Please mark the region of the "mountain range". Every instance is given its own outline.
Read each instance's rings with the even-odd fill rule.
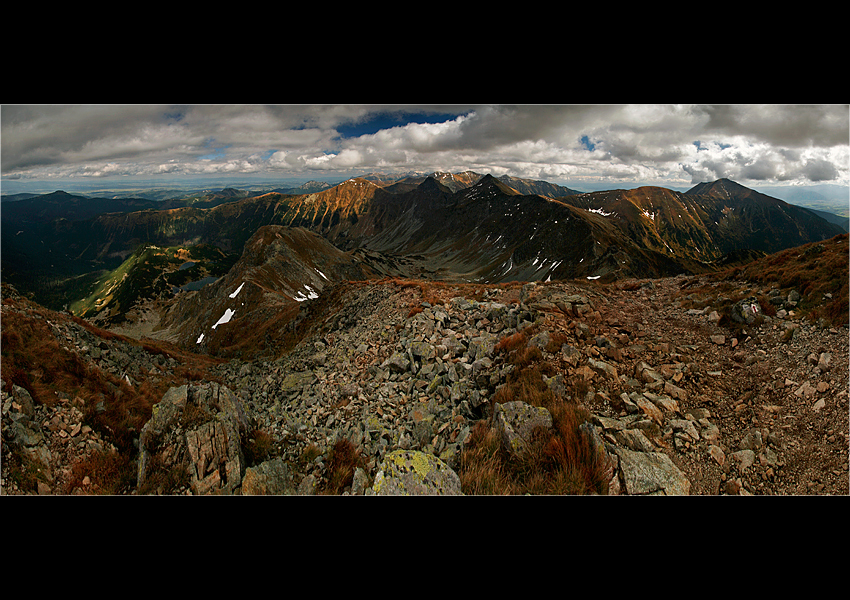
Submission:
[[[198,321],[230,308],[211,300],[228,296],[241,283],[247,284],[239,298],[260,297],[292,307],[318,293],[328,282],[390,276],[485,284],[582,278],[605,281],[702,273],[843,233],[843,229],[812,211],[757,192],[726,179],[700,184],[684,193],[654,186],[583,193],[546,182],[465,172],[393,179],[381,176],[353,178],[330,188],[323,184],[256,195],[230,189],[190,198],[156,201],[137,198],[95,199],[58,192],[2,203],[2,278],[50,309],[70,307],[81,316],[119,323],[135,300],[155,297],[183,305],[169,310],[186,324],[183,343],[213,324]],[[197,292],[185,292],[186,275],[174,275],[192,254],[202,257],[192,275],[217,283]],[[167,259],[163,249],[183,249]],[[146,272],[144,285],[132,274]],[[175,316],[162,318],[174,326]],[[149,248],[160,249],[155,260]]]
[[[250,193],[230,188],[169,198],[90,198],[62,192],[4,200],[2,207],[2,314],[3,494],[384,494],[401,490],[393,465],[414,465],[414,493],[517,494],[839,494],[847,491],[847,414],[848,233],[816,213],[723,179],[680,191],[651,186],[584,193],[543,182],[465,172],[392,177],[378,173],[341,182]],[[422,491],[419,469],[440,467],[434,485]]]

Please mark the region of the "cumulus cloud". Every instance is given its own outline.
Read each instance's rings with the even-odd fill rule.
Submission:
[[[349,173],[371,169],[400,170],[465,170],[560,180],[597,178],[630,179],[676,183],[707,181],[722,177],[745,181],[848,181],[848,106],[732,105],[489,105],[459,106],[275,105],[117,106],[2,106],[2,166],[3,178],[233,173],[267,173],[271,176],[320,173]]]

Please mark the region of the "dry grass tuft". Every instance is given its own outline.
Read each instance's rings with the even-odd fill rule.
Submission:
[[[242,442],[243,452],[248,466],[254,466],[259,464],[266,460],[271,456],[274,446],[274,438],[264,430],[256,428],[248,433],[247,437]]]
[[[66,485],[65,493],[69,494],[82,492],[86,494],[103,495],[115,495],[129,493],[136,485],[136,461],[125,454],[113,452],[99,451],[91,454],[85,458],[72,464],[70,477]]]
[[[480,420],[474,427],[461,459],[460,475],[462,488],[466,494],[535,494],[558,495],[606,494],[612,466],[603,449],[595,447],[593,439],[581,427],[590,419],[590,412],[567,397],[556,395],[547,384],[544,375],[551,376],[555,371],[553,366],[544,360],[540,348],[527,346],[517,337],[504,345],[501,350],[508,353],[507,359],[514,367],[503,386],[498,389],[493,398],[494,404],[516,401],[547,409],[553,418],[553,428],[535,432],[528,451],[520,457],[509,454],[491,420]]]
[[[362,466],[362,457],[352,442],[347,439],[340,439],[335,443],[330,452],[327,469],[327,483],[325,489],[325,494],[338,495],[352,485],[355,471],[358,466]]]
[[[494,348],[494,354],[509,353],[526,346],[528,340],[526,334],[520,331],[513,334],[502,337]]]

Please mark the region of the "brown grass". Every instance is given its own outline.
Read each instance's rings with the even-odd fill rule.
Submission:
[[[188,486],[191,480],[188,467],[184,462],[167,468],[163,463],[162,456],[159,452],[151,456],[150,462],[147,467],[147,475],[142,486],[138,490],[138,495],[150,495],[162,493],[164,491],[173,490],[182,486]]]
[[[330,450],[327,468],[327,480],[323,493],[334,495],[338,495],[352,485],[355,471],[358,466],[362,466],[363,461],[359,452],[352,442],[347,439],[339,439]]]
[[[72,465],[70,477],[66,485],[65,493],[70,494],[81,491],[87,494],[100,495],[116,495],[130,492],[136,486],[136,462],[129,456],[115,452],[97,451],[83,459],[77,461]]]
[[[264,430],[256,428],[248,433],[242,444],[244,454],[247,466],[255,466],[270,458],[273,452],[274,446],[274,438]]]
[[[519,332],[502,337],[494,347],[493,354],[509,353],[526,346],[528,340],[526,334],[522,331],[517,331]]]
[[[149,353],[162,354],[176,359],[179,363],[170,377],[161,372],[155,382],[143,375],[137,385],[132,386],[119,377],[101,369],[84,355],[60,342],[48,321],[60,325],[71,322],[67,316],[15,299],[4,299],[4,303],[15,303],[26,312],[8,311],[2,320],[2,377],[6,386],[19,385],[28,391],[37,405],[53,406],[63,397],[80,400],[84,422],[117,448],[118,452],[96,452],[75,462],[71,468],[71,477],[65,493],[124,494],[135,485],[135,458],[137,451],[134,443],[144,425],[151,417],[152,409],[168,388],[193,379],[208,379],[207,367],[218,361],[184,352],[163,342],[148,340],[142,343],[98,328],[81,319],[73,318],[74,322],[84,327],[99,339],[141,346]],[[25,464],[20,462],[21,474],[29,481]],[[82,481],[88,475],[89,486],[83,486]]]
[[[508,353],[507,359],[514,367],[503,386],[496,391],[493,400],[494,404],[516,401],[547,409],[553,418],[553,428],[535,432],[528,451],[520,457],[510,455],[504,447],[491,419],[478,421],[473,428],[469,442],[461,456],[460,479],[465,494],[538,494],[561,495],[606,494],[611,472],[610,462],[603,450],[594,447],[590,438],[579,427],[590,419],[590,413],[568,397],[556,395],[545,382],[544,375],[551,376],[556,372],[553,365],[544,360],[539,348],[525,346],[521,337],[516,337],[504,345],[502,350]]]
[[[702,308],[709,303],[726,317],[722,324],[729,325],[728,310],[732,304],[753,293],[741,293],[741,284],[747,282],[767,288],[775,288],[787,293],[794,289],[801,294],[801,300],[795,310],[815,322],[821,320],[828,325],[847,325],[850,320],[848,309],[850,305],[850,260],[848,256],[848,233],[827,240],[781,251],[746,264],[705,275],[708,285],[697,285],[699,278],[686,279],[677,295],[685,308]],[[776,315],[776,309],[764,294],[756,294],[762,314],[772,317]],[[687,299],[689,294],[701,296],[703,300]],[[718,303],[717,298],[725,296],[727,301]],[[826,298],[826,294],[830,294],[832,298]]]
[[[813,320],[823,319],[828,323],[845,326],[848,322],[848,300],[850,296],[848,268],[848,233],[823,241],[785,250],[760,259],[742,268],[724,272],[723,276],[728,279],[743,279],[788,290],[795,289],[802,297],[798,309]],[[832,295],[832,300],[823,298],[828,293]]]

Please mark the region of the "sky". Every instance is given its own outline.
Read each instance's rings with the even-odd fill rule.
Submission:
[[[477,172],[544,180],[581,190],[610,189],[648,185],[684,188],[725,177],[748,187],[850,183],[850,129],[848,105],[433,105],[5,105],[0,106],[0,160],[3,164],[0,191],[7,192],[24,183],[58,184],[67,180],[101,186],[139,180],[164,182],[198,178],[332,180],[375,172]]]

